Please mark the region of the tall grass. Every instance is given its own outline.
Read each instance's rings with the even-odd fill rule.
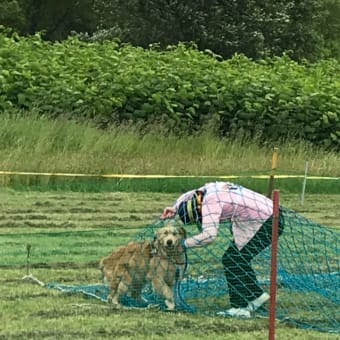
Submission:
[[[338,177],[340,173],[340,153],[318,149],[309,144],[299,141],[285,141],[275,144],[270,143],[264,144],[243,136],[232,138],[217,139],[209,130],[195,136],[176,136],[162,133],[161,128],[156,127],[147,132],[140,130],[138,126],[125,126],[113,127],[109,130],[99,130],[92,126],[68,120],[49,120],[43,117],[35,117],[11,116],[2,114],[0,118],[0,171],[59,172],[95,174],[111,173],[126,174],[153,174],[176,175],[213,176],[254,173],[262,174],[271,169],[271,159],[273,147],[279,147],[278,172],[288,174],[304,174],[306,160],[309,164],[309,174]]]

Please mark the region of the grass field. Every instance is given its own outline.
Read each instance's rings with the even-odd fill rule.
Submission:
[[[49,289],[23,281],[22,277],[27,273],[27,244],[31,245],[30,264],[30,272],[44,282],[55,282],[67,284],[87,284],[100,282],[100,275],[97,266],[98,259],[109,252],[112,248],[133,238],[143,228],[156,220],[165,205],[173,202],[177,195],[173,193],[141,192],[137,193],[125,192],[108,192],[94,193],[63,191],[22,191],[1,187],[0,194],[0,282],[1,286],[0,307],[1,324],[0,339],[163,339],[265,339],[268,335],[268,319],[261,317],[249,320],[227,319],[201,314],[173,313],[151,310],[131,310],[117,311],[99,300],[87,299],[77,294],[65,294],[57,290]],[[338,208],[339,195],[306,195],[304,205],[301,205],[299,194],[283,194],[280,201],[287,207],[294,208],[306,216],[318,222],[334,228],[340,228],[340,215]],[[338,334],[323,333],[295,328],[288,324],[277,321],[277,339],[338,339]]]
[[[202,176],[220,176],[241,175],[234,181],[264,193],[267,189],[267,181],[245,178],[251,175],[266,175],[270,174],[273,146],[280,148],[276,174],[303,175],[308,160],[308,174],[312,176],[330,176],[332,180],[308,180],[304,205],[301,200],[302,179],[277,179],[276,184],[281,192],[281,202],[284,206],[295,209],[315,221],[333,228],[340,228],[339,198],[340,156],[338,152],[321,150],[302,142],[286,141],[265,144],[244,138],[218,140],[206,131],[196,136],[166,136],[156,127],[149,133],[140,132],[137,127],[119,126],[106,131],[67,120],[50,121],[43,117],[25,116],[13,116],[0,114],[0,171],[44,173],[97,174],[167,175],[196,176],[188,179],[147,180],[112,178],[99,179],[87,178],[10,174],[0,174],[0,318],[1,322],[0,339],[213,339],[266,339],[268,334],[268,319],[261,317],[250,320],[226,319],[203,314],[169,313],[152,310],[131,310],[117,311],[99,300],[85,299],[83,295],[67,294],[23,281],[23,276],[30,272],[42,281],[77,285],[101,282],[97,266],[98,260],[118,245],[132,239],[142,229],[157,220],[164,206],[172,203],[180,192],[202,184],[209,179]],[[295,328],[288,324],[277,321],[277,339],[339,339],[338,335]],[[31,247],[28,271],[27,262],[27,245]]]

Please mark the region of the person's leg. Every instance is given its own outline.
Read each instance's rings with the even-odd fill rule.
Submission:
[[[250,261],[244,256],[241,253],[237,247],[233,242],[224,254],[222,260],[227,281],[228,286],[230,303],[232,308],[245,308],[248,304],[249,301],[248,298],[251,292],[250,287],[253,289],[257,289],[257,285],[253,283],[256,282],[255,274],[252,269],[250,265]],[[257,290],[256,293],[261,295],[262,291]]]
[[[252,259],[271,244],[272,218],[269,218],[263,225],[255,235],[242,250],[239,250],[234,243],[231,244],[223,256],[222,261],[228,285],[231,306],[235,308],[242,308],[247,306],[249,302],[257,298],[262,295],[263,291],[258,282],[254,271],[251,266]],[[279,236],[282,232],[284,223],[282,218],[280,218],[279,229]]]
[[[269,217],[254,236],[244,247],[240,252],[246,264],[244,268],[245,273],[244,282],[247,288],[245,290],[245,300],[251,301],[259,297],[263,292],[263,291],[258,282],[254,271],[251,266],[251,260],[269,246],[271,245],[272,241],[272,225],[273,221],[272,217]],[[279,231],[278,229],[279,237],[282,233],[284,228],[284,221],[282,216],[280,213],[279,224]]]

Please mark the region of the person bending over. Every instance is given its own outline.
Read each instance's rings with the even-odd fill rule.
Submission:
[[[184,225],[194,223],[198,225],[200,232],[184,241],[184,248],[207,246],[215,240],[221,222],[230,221],[233,238],[222,258],[222,263],[227,281],[231,308],[218,314],[224,316],[232,316],[249,318],[251,313],[263,305],[269,298],[269,294],[263,291],[258,282],[251,264],[252,259],[271,244],[272,233],[273,203],[271,199],[261,194],[236,184],[228,182],[208,183],[197,189],[191,190],[181,195],[175,202],[173,206],[165,207],[160,219],[174,218],[178,214]],[[284,220],[280,207],[279,222],[279,236],[284,231]]]

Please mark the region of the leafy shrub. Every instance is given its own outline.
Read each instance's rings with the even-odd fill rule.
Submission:
[[[317,63],[298,63],[285,56],[265,59],[255,62],[242,55],[235,55],[230,59],[222,61],[210,51],[199,51],[192,45],[169,46],[165,51],[152,46],[148,49],[121,44],[115,41],[83,42],[74,37],[62,42],[54,43],[43,41],[39,35],[24,38],[0,34],[0,111],[21,110],[57,117],[62,116],[78,120],[91,120],[101,127],[128,122],[137,123],[145,126],[164,124],[168,130],[179,133],[194,133],[206,128],[213,128],[216,134],[224,136],[242,132],[252,136],[259,136],[264,139],[301,138],[328,147],[339,148],[340,132],[339,110],[340,104],[340,66],[337,60],[323,60]]]

